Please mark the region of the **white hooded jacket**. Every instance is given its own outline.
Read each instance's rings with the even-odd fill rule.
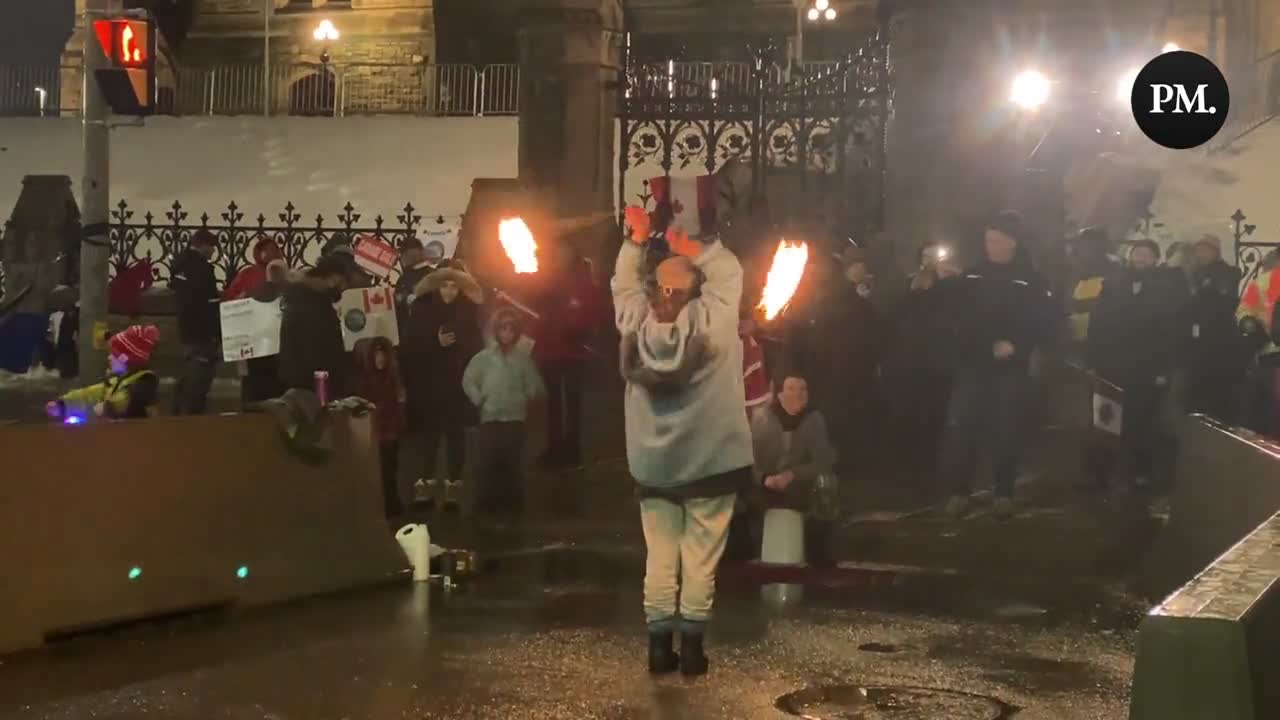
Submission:
[[[626,241],[618,254],[612,289],[618,330],[623,336],[623,372],[627,382],[625,393],[625,425],[629,471],[641,486],[658,489],[678,488],[714,476],[751,467],[753,460],[752,439],[747,417],[743,410],[742,344],[738,332],[738,318],[742,289],[742,268],[734,255],[718,242],[707,245],[693,261],[705,277],[700,296],[687,303],[673,323],[660,323],[652,312],[642,276],[643,248]]]

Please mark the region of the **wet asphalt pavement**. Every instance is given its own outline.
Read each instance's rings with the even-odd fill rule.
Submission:
[[[431,516],[433,540],[482,551],[484,573],[454,588],[406,583],[247,613],[222,613],[172,619],[59,642],[34,652],[0,658],[0,719],[341,720],[443,718],[755,719],[796,716],[850,720],[1118,720],[1126,717],[1138,610],[1131,597],[1113,602],[1109,589],[1125,571],[1098,562],[1136,541],[1110,528],[1132,526],[1089,508],[1033,508],[1005,525],[980,517],[956,524],[902,514],[929,493],[879,473],[850,482],[848,503],[857,510],[896,510],[851,528],[842,558],[934,566],[917,582],[808,588],[802,604],[779,612],[766,606],[751,573],[727,566],[709,642],[713,670],[705,679],[651,678],[645,671],[645,641],[640,595],[643,549],[628,479],[617,460],[605,460],[568,476],[536,475],[531,479],[528,521],[512,529],[482,529],[464,517]],[[589,447],[618,448],[619,423],[611,423]]]
[[[944,614],[863,610],[830,602],[779,613],[766,608],[755,591],[739,587],[725,593],[711,639],[713,670],[704,679],[650,678],[644,670],[644,637],[640,611],[639,558],[632,550],[524,553],[498,559],[487,575],[450,591],[438,586],[398,586],[311,601],[248,615],[189,618],[76,640],[5,660],[0,668],[0,718],[140,718],[268,720],[434,718],[786,718],[776,706],[779,697],[815,685],[936,688],[989,696],[1020,710],[1011,717],[1062,720],[1124,718],[1132,660],[1132,633],[1064,622],[1034,611],[1005,618],[948,617]],[[864,720],[974,720],[1001,717],[993,703],[966,696],[921,695],[874,709],[826,708],[808,697],[810,716]]]

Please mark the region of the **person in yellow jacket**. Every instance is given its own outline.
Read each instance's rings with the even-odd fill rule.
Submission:
[[[72,391],[47,404],[46,409],[50,417],[74,424],[93,418],[144,418],[154,415],[158,397],[159,377],[149,369],[149,361],[160,336],[157,327],[136,325],[112,336],[109,342],[109,354],[110,374],[104,382]]]

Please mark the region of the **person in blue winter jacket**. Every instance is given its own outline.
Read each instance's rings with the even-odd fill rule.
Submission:
[[[612,285],[617,327],[622,337],[621,368],[626,384],[624,399],[628,466],[637,483],[647,554],[643,599],[649,637],[649,672],[702,675],[709,669],[702,638],[712,610],[717,565],[724,551],[738,493],[751,483],[753,462],[752,436],[743,404],[742,342],[738,333],[743,271],[736,257],[716,239],[693,240],[676,225],[667,230],[665,239],[675,253],[656,267],[656,287],[651,291],[645,277],[645,248],[649,239],[649,216],[640,208],[627,208],[631,237],[619,251]],[[672,647],[677,629],[682,636],[679,656]]]
[[[544,386],[530,353],[517,345],[523,331],[519,313],[508,306],[497,309],[490,321],[488,346],[470,360],[463,375],[463,388],[468,398],[479,412],[478,447],[475,475],[476,487],[476,510],[481,513],[504,514],[517,517],[523,509],[523,459],[528,409],[531,402],[545,394]]]

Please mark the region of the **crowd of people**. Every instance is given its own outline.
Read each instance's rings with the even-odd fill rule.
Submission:
[[[648,554],[644,587],[651,672],[706,673],[703,632],[711,611],[716,571],[733,533],[759,549],[761,515],[772,507],[804,511],[810,561],[825,562],[838,478],[873,472],[892,450],[895,436],[911,448],[899,458],[937,481],[947,515],[967,517],[980,456],[989,452],[994,481],[993,514],[1011,516],[1021,457],[1040,426],[1045,368],[1057,359],[1115,395],[1124,415],[1085,446],[1085,490],[1157,489],[1167,480],[1170,407],[1275,430],[1279,347],[1270,339],[1280,263],[1268,264],[1238,303],[1239,274],[1221,258],[1220,241],[1208,235],[1193,245],[1187,264],[1161,264],[1160,248],[1147,239],[1129,243],[1122,257],[1103,230],[1089,228],[1067,242],[1068,273],[1057,293],[1031,263],[1028,227],[1015,213],[1001,213],[985,224],[980,261],[962,269],[955,249],[928,243],[896,301],[877,302],[864,250],[852,244],[833,254],[816,252],[788,312],[767,323],[755,311],[751,280],[736,257],[714,234],[689,237],[675,224],[655,231],[653,216],[631,207],[611,286],[612,302],[568,243],[550,243],[555,260],[539,274],[525,305],[489,297],[462,261],[433,255],[411,241],[402,250],[403,272],[394,292],[401,340],[365,339],[348,354],[334,307],[346,289],[370,283],[346,247],[333,247],[310,268],[291,272],[275,244],[265,237],[253,246],[253,261],[220,293],[212,267],[213,237],[197,232],[172,270],[185,363],[172,401],[174,414],[203,413],[219,356],[217,302],[244,297],[283,301],[279,354],[241,365],[243,400],[252,404],[293,392],[315,392],[320,375],[331,398],[359,395],[374,404],[374,435],[381,446],[388,517],[399,517],[414,502],[457,508],[465,474],[474,478],[475,509],[482,514],[512,517],[522,513],[522,462],[532,401],[544,397],[549,444],[538,460],[546,468],[574,468],[582,462],[582,396],[587,365],[601,352],[591,345],[613,311],[624,397],[628,468],[635,481]],[[147,364],[159,335],[153,327],[132,327],[110,339],[111,378],[49,404],[50,414],[144,417],[155,411],[158,380]],[[397,464],[410,433],[423,452],[420,470],[404,473]],[[477,454],[468,464],[466,433],[475,426]],[[398,481],[402,475],[421,478],[411,487]]]

